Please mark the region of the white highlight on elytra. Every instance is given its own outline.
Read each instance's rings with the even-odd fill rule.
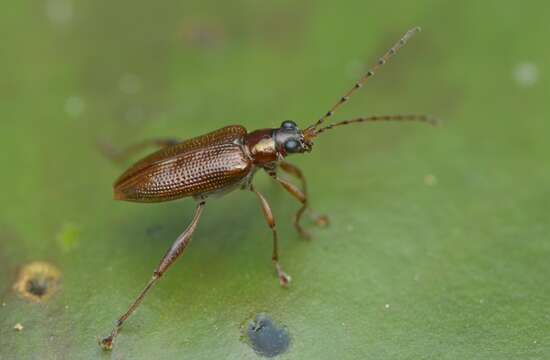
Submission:
[[[49,20],[53,23],[57,25],[65,25],[71,22],[73,18],[74,14],[74,8],[72,0],[46,0],[46,14]]]
[[[529,62],[524,62],[519,64],[515,67],[513,76],[516,81],[520,86],[527,87],[533,86],[539,79],[539,70],[537,66],[533,63]]]
[[[73,117],[78,117],[84,112],[85,106],[83,99],[78,96],[71,96],[66,99],[64,107],[65,112],[69,115]]]

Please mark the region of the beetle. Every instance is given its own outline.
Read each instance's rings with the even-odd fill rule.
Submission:
[[[196,208],[190,224],[168,250],[154,271],[153,276],[125,313],[117,321],[110,335],[100,340],[101,347],[106,350],[111,349],[115,338],[124,323],[140,304],[146,294],[183,252],[189,243],[202,215],[206,203],[211,197],[219,196],[236,189],[251,190],[257,197],[273,238],[272,261],[281,286],[287,287],[291,279],[284,271],[279,262],[275,221],[267,199],[251,184],[256,171],[263,170],[302,204],[294,219],[294,225],[302,237],[310,238],[299,222],[309,205],[304,175],[298,168],[283,160],[289,155],[307,153],[312,150],[314,139],[321,134],[336,127],[357,123],[380,121],[417,121],[435,124],[437,119],[424,115],[396,115],[360,117],[323,126],[324,122],[373,76],[376,70],[387,62],[420,28],[410,30],[380,58],[370,70],[363,76],[314,124],[302,130],[294,121],[286,120],[277,128],[269,128],[249,132],[241,125],[232,125],[182,142],[171,140],[158,140],[142,143],[129,149],[124,155],[128,155],[148,145],[156,145],[162,148],[137,162],[122,174],[114,184],[114,199],[144,203],[169,201],[189,197],[195,200]],[[279,176],[279,170],[301,181],[301,188]],[[317,224],[325,224],[329,221],[325,216],[314,215]]]

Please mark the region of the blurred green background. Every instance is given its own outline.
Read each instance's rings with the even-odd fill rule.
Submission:
[[[50,0],[6,2],[0,17],[2,38],[0,94],[1,184],[0,232],[0,359],[170,359],[260,359],[243,337],[247,322],[260,312],[268,313],[276,322],[287,327],[292,343],[281,359],[550,359],[549,214],[550,210],[549,121],[548,43],[550,6],[546,2],[458,1],[200,1],[95,1]],[[154,136],[189,138],[229,124],[241,124],[250,129],[278,126],[283,119],[294,119],[304,127],[318,118],[404,31],[418,24],[424,29],[335,117],[341,119],[370,114],[430,113],[445,119],[444,126],[436,129],[420,124],[373,124],[337,129],[319,139],[312,154],[290,159],[308,175],[313,208],[331,216],[331,227],[314,231],[314,241],[302,241],[290,225],[297,203],[261,173],[255,182],[271,203],[279,224],[281,262],[294,279],[289,290],[280,289],[270,264],[271,236],[252,193],[238,192],[208,204],[193,243],[126,324],[112,353],[103,354],[96,343],[144,284],[168,246],[187,225],[195,208],[190,200],[151,205],[113,202],[111,184],[124,169],[101,156],[97,143],[113,143],[118,149]],[[61,290],[42,303],[30,303],[11,290],[21,265],[37,260],[49,261],[62,271]]]

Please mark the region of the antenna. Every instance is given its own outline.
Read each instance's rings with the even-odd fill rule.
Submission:
[[[315,131],[312,137],[314,137],[322,133],[335,127],[347,125],[355,123],[367,122],[388,121],[404,121],[425,122],[435,126],[438,125],[439,121],[437,118],[431,116],[425,115],[384,115],[382,116],[373,116],[356,118],[354,119],[341,121],[336,123],[330,124],[322,128]]]
[[[333,105],[331,109],[314,124],[307,128],[306,131],[311,132],[324,122],[328,118],[332,116],[336,110],[349,100],[349,98],[371,78],[379,68],[383,65],[403,47],[413,35],[421,31],[421,27],[416,27],[404,33],[403,37],[380,58],[377,63],[372,66],[370,70],[357,81],[353,87],[344,94],[337,103]]]

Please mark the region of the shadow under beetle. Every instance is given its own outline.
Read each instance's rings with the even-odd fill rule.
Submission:
[[[292,121],[284,121],[279,128],[257,130],[249,133],[245,128],[239,125],[228,126],[204,135],[184,141],[158,140],[145,142],[128,149],[119,155],[127,156],[146,146],[153,145],[161,146],[160,150],[140,160],[122,174],[114,184],[114,199],[138,202],[162,202],[191,196],[197,203],[193,219],[185,231],[179,236],[168,250],[145,287],[127,310],[117,321],[110,335],[102,339],[99,345],[106,350],[112,349],[114,339],[125,322],[141,303],[146,294],[183,252],[197,226],[205,205],[210,197],[223,194],[236,189],[250,190],[256,194],[268,225],[272,231],[273,243],[272,260],[281,286],[287,287],[291,279],[283,270],[278,260],[277,235],[273,214],[266,199],[252,184],[253,175],[259,170],[263,170],[302,204],[294,219],[294,225],[302,237],[309,238],[309,234],[299,225],[304,212],[309,209],[305,178],[299,169],[284,160],[288,155],[310,152],[313,146],[313,140],[322,133],[335,127],[356,123],[376,121],[418,121],[436,124],[436,118],[424,115],[394,115],[361,117],[322,126],[325,120],[330,117],[383,65],[416,33],[420,31],[418,27],[408,31],[382,58],[314,124],[302,130]],[[279,170],[298,179],[301,183],[301,188],[278,176]],[[315,222],[320,225],[329,223],[325,216],[314,215]]]

